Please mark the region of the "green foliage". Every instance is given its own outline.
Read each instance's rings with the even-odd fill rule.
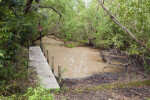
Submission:
[[[43,87],[41,86],[39,86],[34,88],[32,87],[31,87],[27,89],[25,94],[17,95],[18,94],[9,96],[8,97],[0,96],[2,100],[54,100],[54,97],[52,93],[51,95],[51,90],[47,90]]]
[[[40,15],[35,12],[31,12],[26,15],[25,15],[23,11],[24,7],[24,0],[3,0],[0,4],[0,96],[4,96],[2,98],[9,100],[14,100],[19,99],[19,100],[23,98],[22,95],[27,87],[32,86],[32,84],[29,84],[27,66],[28,68],[28,51],[24,48],[21,46],[27,46],[31,45],[32,41],[39,37],[39,34],[37,30]],[[35,94],[29,96],[33,100],[34,96],[40,95],[41,94]],[[44,98],[48,98],[50,97],[47,97],[51,95],[45,94]],[[41,89],[41,93],[44,92],[45,91]],[[41,24],[45,23],[41,21]],[[40,91],[40,90],[37,89],[37,91]]]
[[[0,51],[0,68],[3,67],[4,59],[3,60],[4,56],[4,55],[2,51]]]
[[[74,44],[67,44],[66,46],[70,48],[73,48],[74,46]]]
[[[38,15],[34,13],[31,13],[25,16],[23,10],[22,10],[24,7],[24,0],[20,1],[20,0],[5,0],[0,3],[0,24],[0,78],[4,79],[2,80],[6,80],[9,78],[14,78],[15,74],[16,76],[15,70],[16,70],[18,65],[15,63],[21,59],[17,60],[18,53],[20,53],[21,47],[20,45],[26,46],[30,45],[31,41],[33,41],[36,37],[37,31],[36,33],[37,28],[36,28],[38,23],[36,20],[38,19]]]
[[[150,98],[143,98],[146,100],[150,100]]]
[[[60,89],[56,89],[53,91],[57,94],[59,94],[61,90]]]
[[[150,57],[145,57],[144,62],[144,67],[148,73],[149,71],[150,73],[150,63],[149,65],[150,61],[149,63],[150,59]]]
[[[29,88],[28,89],[26,94],[23,95],[29,99],[27,100],[54,100],[54,96],[50,93],[50,90],[46,90],[44,87],[40,87],[32,88],[33,87]]]
[[[27,49],[21,49],[21,52],[20,51],[18,55],[17,54],[16,62],[15,60],[12,64],[12,62],[8,60],[6,61],[4,61],[5,66],[1,67],[0,70],[0,97],[1,95],[6,96],[8,96],[13,94],[16,93],[24,92],[24,90],[28,85],[28,72],[27,68],[28,66],[28,62],[27,57],[28,59],[28,53]]]
[[[97,0],[91,0],[87,7],[86,7],[84,2],[77,1],[76,3],[72,4],[71,3],[75,1],[70,0],[72,1],[67,1],[64,6],[61,5],[62,8],[63,6],[65,10],[61,11],[63,14],[63,18],[61,21],[59,29],[60,35],[58,35],[66,41],[76,41],[85,40],[89,38],[93,38],[95,46],[101,47],[104,48],[115,48],[117,49],[129,51],[130,54],[141,54],[143,51],[143,48],[138,45],[131,37],[112,21],[109,17],[101,7],[100,6],[98,12],[97,10],[98,4]],[[150,5],[150,1],[145,1],[133,0],[135,1],[130,0],[126,1],[114,0],[113,2],[109,1],[105,1],[105,7],[109,6],[109,11],[113,14],[114,14],[116,18],[140,40],[147,44],[146,46],[148,49],[149,45],[150,31],[148,27],[149,27],[150,23],[149,13],[150,11],[148,6]],[[61,1],[62,4],[65,1]],[[58,2],[54,4],[57,5]],[[147,51],[144,50],[146,53]]]
[[[9,0],[11,1],[5,1],[2,3],[0,3],[0,9],[4,9],[2,10],[0,10],[1,15],[0,16],[0,22],[1,20],[0,27],[0,43],[1,47],[0,48],[1,50],[5,50],[6,54],[11,55],[9,56],[14,56],[18,51],[18,44],[20,43],[26,45],[30,41],[28,40],[32,41],[35,37],[36,36],[35,33],[37,25],[38,22],[36,21],[38,16],[37,17],[35,13],[32,13],[28,15],[25,16],[23,12],[22,11],[23,5],[23,1],[21,2],[17,0],[16,1],[12,0],[13,1]],[[9,3],[9,7],[8,5]]]
[[[27,59],[18,57],[21,50],[21,46],[28,46],[32,44],[32,41],[39,37],[39,33],[37,29],[39,21],[39,19],[42,26],[43,26],[42,35],[53,34],[61,38],[66,43],[69,41],[73,41],[78,43],[79,45],[86,44],[91,40],[93,45],[98,47],[105,48],[113,48],[126,51],[129,54],[134,54],[138,55],[147,56],[144,63],[145,68],[149,71],[149,55],[148,48],[150,48],[150,15],[150,0],[144,0],[146,1],[138,0],[112,0],[106,0],[104,6],[106,6],[111,13],[129,30],[141,41],[146,44],[146,48],[142,47],[117,25],[111,19],[102,8],[101,5],[98,10],[98,6],[99,4],[97,0],[91,0],[89,4],[87,4],[81,0],[40,0],[40,5],[53,7],[55,9],[45,8],[37,8],[30,12],[25,15],[23,11],[25,4],[27,0],[2,0],[0,3],[0,87],[0,95],[8,96],[19,92],[19,93],[24,91],[18,82],[17,84],[16,80],[27,80],[27,69],[28,63]],[[25,97],[32,100],[37,99],[54,98],[51,94],[47,93],[47,91],[41,87],[31,88],[27,91],[27,93]],[[73,48],[75,44],[67,44],[67,47]],[[12,98],[17,98],[17,95],[13,95]],[[58,11],[62,15],[61,20]],[[36,4],[35,0],[32,6]],[[39,97],[44,94],[44,97]],[[17,77],[21,76],[20,79]],[[14,79],[15,81],[11,81]]]

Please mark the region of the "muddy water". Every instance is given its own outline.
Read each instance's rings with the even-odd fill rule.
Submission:
[[[63,42],[62,41],[58,39],[53,36],[49,36],[49,37],[46,36],[42,38],[42,42],[45,47],[45,49],[49,51],[49,56],[48,54],[50,61],[50,67],[51,65],[51,59],[53,55],[54,57],[54,73],[57,77],[58,73],[58,66],[62,66],[62,72],[63,70],[62,76],[63,78],[67,78],[71,79],[76,78],[82,78],[90,76],[94,74],[102,73],[105,72],[116,73],[120,73],[122,72],[122,68],[120,67],[112,67],[106,63],[103,62],[100,56],[99,51],[98,49],[94,49],[89,47],[79,47],[69,48],[65,47]]]

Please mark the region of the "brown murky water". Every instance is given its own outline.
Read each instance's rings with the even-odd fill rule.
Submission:
[[[102,73],[104,72],[117,73],[121,73],[123,69],[124,68],[118,67],[113,67],[108,64],[103,62],[100,56],[99,51],[98,49],[94,49],[89,47],[80,47],[68,48],[64,46],[63,47],[64,43],[60,40],[58,39],[53,36],[49,36],[49,37],[46,36],[42,38],[42,42],[45,47],[45,50],[48,50],[49,52],[50,65],[51,67],[51,59],[53,55],[54,57],[54,73],[57,77],[58,73],[58,66],[62,66],[62,72],[63,70],[62,77],[63,78],[67,78],[71,79],[78,78],[82,78],[86,77],[91,76],[94,74]],[[114,62],[117,63],[119,62]],[[37,42],[38,44],[38,41]]]

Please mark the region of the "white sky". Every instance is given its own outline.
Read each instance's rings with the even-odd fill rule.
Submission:
[[[91,0],[83,0],[87,3]]]
[[[87,7],[90,0],[84,0],[84,1],[86,4]]]

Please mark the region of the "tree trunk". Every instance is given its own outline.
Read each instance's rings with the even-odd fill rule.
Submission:
[[[31,7],[33,0],[28,0],[25,7],[24,12],[26,15],[28,13]]]
[[[102,0],[98,0],[98,1],[102,7],[105,11],[115,23],[119,26],[126,32],[137,42],[143,47],[147,47],[146,46],[143,42],[136,38],[137,37],[133,34],[127,29],[114,17],[104,6]],[[150,48],[148,48],[149,53],[150,52]]]

